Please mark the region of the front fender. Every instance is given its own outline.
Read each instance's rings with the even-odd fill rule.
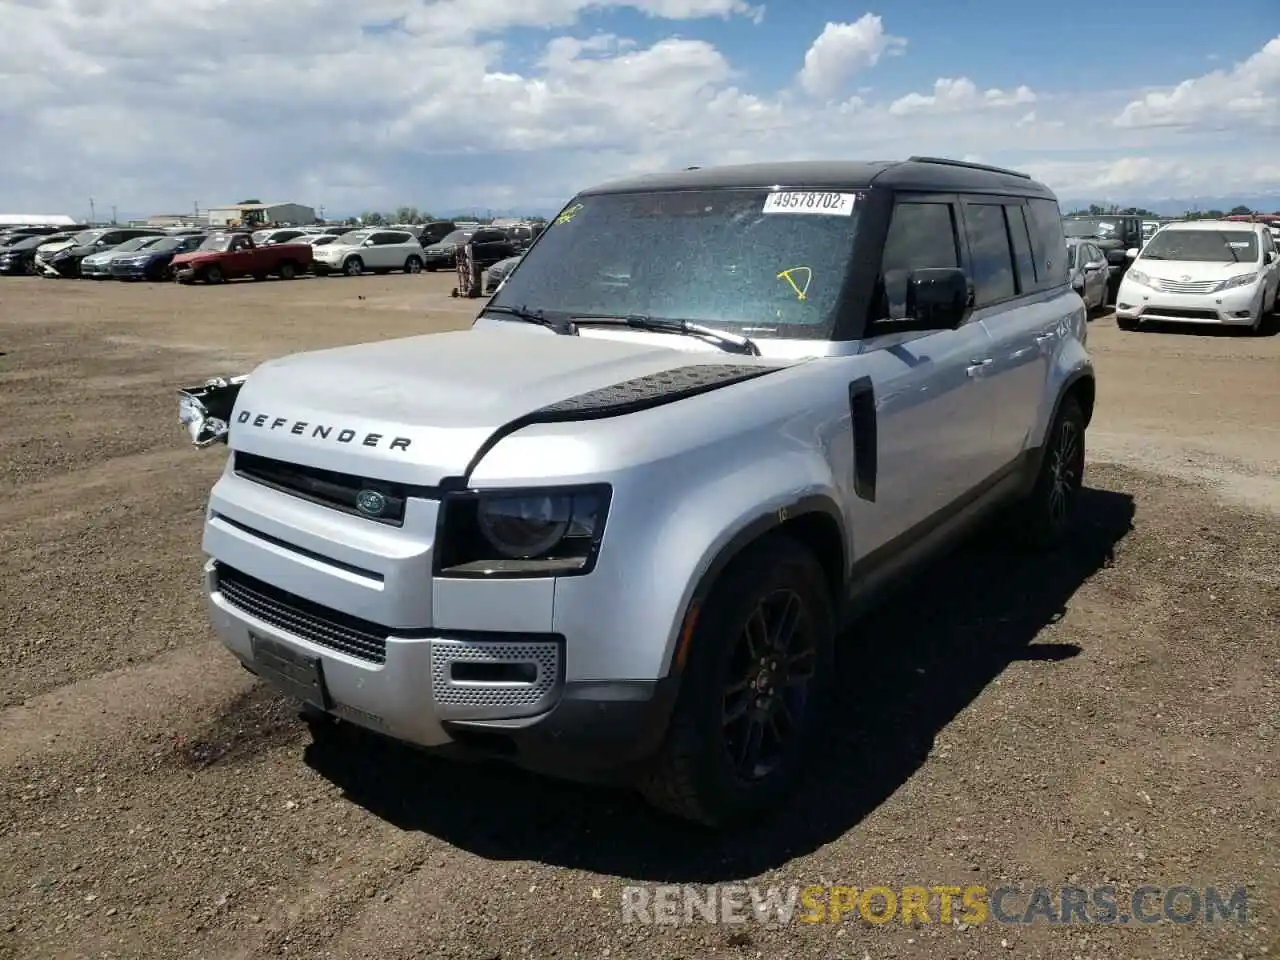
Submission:
[[[669,473],[657,483],[635,476],[616,486],[597,568],[587,577],[563,577],[557,581],[554,606],[554,629],[568,638],[591,638],[575,646],[569,662],[569,680],[653,680],[667,675],[695,591],[706,586],[732,554],[767,529],[804,512],[825,512],[844,534],[839,492],[820,449],[781,444],[777,450],[715,451],[722,456],[701,457],[707,468]]]

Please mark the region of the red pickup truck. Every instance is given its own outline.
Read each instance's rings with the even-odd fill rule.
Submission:
[[[248,233],[215,233],[210,235],[194,250],[175,256],[172,262],[173,276],[178,282],[189,283],[200,281],[215,284],[239,277],[251,277],[261,280],[273,275],[287,281],[312,267],[314,249],[311,245],[288,243],[257,246]]]

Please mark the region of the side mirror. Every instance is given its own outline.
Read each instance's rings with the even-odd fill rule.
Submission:
[[[973,308],[974,294],[972,284],[963,270],[958,268],[919,268],[910,271],[905,278],[905,317],[879,321],[877,325],[886,333],[897,332],[953,329],[961,325],[968,317]]]
[[[1280,258],[1280,252],[1274,251],[1269,251],[1267,255],[1267,263],[1276,263]]]
[[[1127,259],[1132,260],[1137,258],[1140,252],[1140,248],[1134,247],[1126,250],[1125,255]]]
[[[1085,264],[1084,269],[1091,271],[1101,269],[1107,265],[1105,261],[1092,261]]]

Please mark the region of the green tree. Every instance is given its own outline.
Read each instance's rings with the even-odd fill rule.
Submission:
[[[239,206],[248,205],[254,205],[263,203],[261,200],[255,198],[239,201],[237,205]]]
[[[1248,206],[1238,205],[1229,210],[1229,215],[1238,216],[1246,216],[1255,213]]]

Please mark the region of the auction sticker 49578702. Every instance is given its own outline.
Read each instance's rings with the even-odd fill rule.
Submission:
[[[761,213],[772,214],[807,214],[850,217],[854,209],[856,194],[812,191],[787,192],[780,191],[771,193],[766,197]]]

